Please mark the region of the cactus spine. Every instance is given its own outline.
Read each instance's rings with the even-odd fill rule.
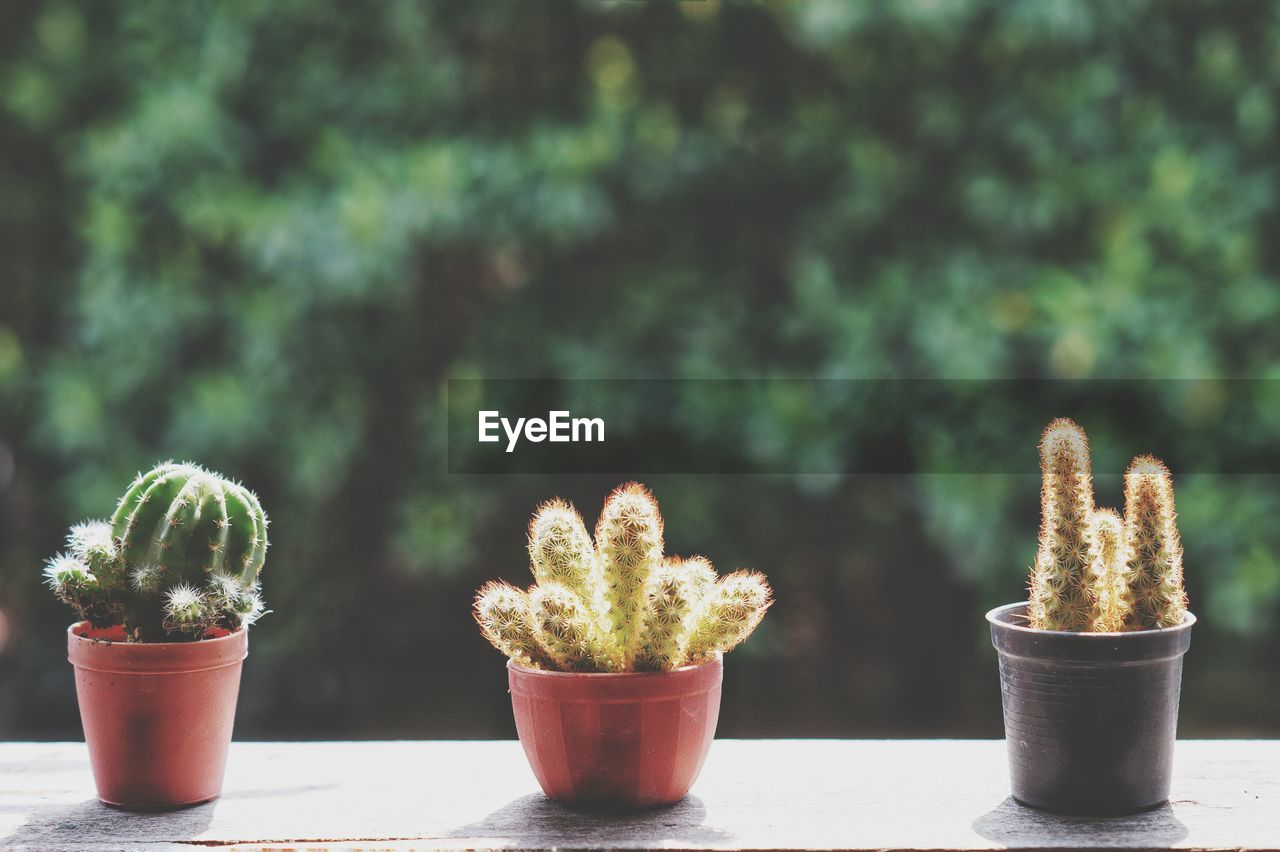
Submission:
[[[1093,605],[1087,590],[1086,576],[1089,566],[1086,530],[1094,505],[1088,442],[1084,431],[1070,419],[1061,418],[1051,422],[1044,432],[1040,447],[1042,478],[1042,520],[1037,555],[1032,576],[1029,612],[1032,626],[1042,629],[1088,631]]]
[[[536,583],[527,594],[506,583],[487,583],[478,594],[474,614],[486,639],[521,666],[580,672],[663,671],[694,663],[703,663],[743,641],[761,620],[770,603],[771,592],[763,576],[740,571],[717,582],[716,570],[706,558],[663,558],[663,523],[653,496],[642,486],[631,482],[615,490],[605,503],[593,543],[579,515],[569,504],[556,499],[539,507],[530,525],[528,551]]]
[[[1092,514],[1088,531],[1089,555],[1088,589],[1093,603],[1089,629],[1095,632],[1117,632],[1123,629],[1126,617],[1132,606],[1127,586],[1126,547],[1124,527],[1119,515],[1112,509],[1099,509]]]
[[[1123,522],[1113,509],[1094,509],[1088,443],[1083,429],[1068,419],[1056,419],[1046,428],[1040,446],[1042,474],[1042,519],[1036,560],[1031,576],[1028,615],[1031,626],[1039,629],[1104,632],[1166,628],[1183,623],[1187,604],[1183,584],[1182,551],[1178,534],[1171,474],[1163,462],[1148,454],[1134,458],[1125,474],[1125,512]]]
[[[97,521],[76,525],[67,536],[68,551],[49,561],[45,574],[56,594],[96,627],[122,624],[131,641],[167,641],[199,639],[215,628],[234,630],[252,623],[265,611],[258,593],[258,576],[266,559],[268,520],[256,497],[242,486],[192,464],[166,463],[140,476],[129,486],[110,522]]]
[[[1183,585],[1182,550],[1177,529],[1171,474],[1164,463],[1149,454],[1134,458],[1125,474],[1126,515],[1125,526],[1127,534],[1129,586],[1132,599],[1132,609],[1127,615],[1126,626],[1133,630],[1176,626],[1182,622],[1186,611],[1186,597]]]

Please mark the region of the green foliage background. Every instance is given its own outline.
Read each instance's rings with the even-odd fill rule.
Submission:
[[[1277,377],[1280,352],[1277,176],[1280,13],[1272,3],[798,0],[760,3],[668,2],[59,2],[8,0],[0,11],[0,735],[75,737],[76,717],[60,633],[68,617],[39,585],[39,567],[72,520],[107,513],[132,473],[162,457],[194,458],[256,487],[275,522],[264,592],[275,611],[255,629],[238,724],[243,736],[510,736],[502,662],[477,637],[467,612],[471,591],[486,577],[524,578],[523,525],[536,501],[561,493],[593,516],[613,480],[600,477],[449,477],[443,472],[443,383],[450,377]],[[722,734],[999,734],[998,690],[981,611],[1019,596],[1033,551],[1038,508],[1035,476],[653,477],[674,550],[768,571],[780,600],[756,639],[730,659]],[[1188,664],[1184,733],[1278,733],[1280,489],[1274,477],[1203,474],[1178,480],[1193,605],[1204,619]],[[807,440],[813,400],[780,398],[751,424],[762,454],[795,452],[839,466],[839,448]],[[1119,478],[1101,478],[1098,499],[1119,502]],[[1000,428],[938,421],[936,431]]]

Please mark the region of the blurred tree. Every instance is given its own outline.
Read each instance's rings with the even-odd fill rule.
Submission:
[[[602,478],[466,478],[443,474],[443,382],[472,376],[1277,377],[1276,126],[1280,16],[1274,4],[815,0],[765,3],[463,2],[14,2],[0,9],[0,545],[0,733],[74,731],[57,627],[66,617],[39,587],[38,564],[70,520],[107,511],[130,475],[160,456],[192,457],[257,486],[276,524],[265,594],[276,610],[257,631],[242,711],[251,734],[506,734],[499,664],[468,623],[467,597],[482,576],[522,577],[521,527],[533,502],[557,492],[594,507],[611,482]],[[728,733],[995,732],[993,673],[977,614],[1017,593],[1034,546],[1035,477],[930,476],[912,480],[799,477],[655,480],[675,549],[768,569],[781,601],[756,644],[734,662],[755,672],[725,706]],[[1274,478],[1201,476],[1178,492],[1193,592],[1218,680],[1190,685],[1187,715],[1194,725],[1274,727],[1276,691],[1251,676],[1275,661],[1280,532],[1266,522],[1280,503]],[[761,458],[800,451],[837,468],[848,447],[811,440],[810,418],[858,404],[851,398],[767,400],[747,429]],[[920,422],[909,440],[926,445],[947,422]],[[966,429],[1001,435],[998,412]],[[1224,683],[1247,698],[1211,708]],[[848,684],[821,678],[834,663],[849,670]]]

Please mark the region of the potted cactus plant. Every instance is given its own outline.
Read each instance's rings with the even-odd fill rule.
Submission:
[[[509,658],[508,677],[518,735],[537,780],[548,797],[578,806],[599,809],[642,809],[683,799],[700,772],[716,729],[723,671],[721,655],[742,642],[757,626],[771,603],[771,591],[763,575],[742,570],[719,578],[707,559],[664,557],[663,522],[655,498],[641,485],[628,482],[607,498],[592,540],[575,508],[557,499],[540,506],[529,527],[528,550],[535,584],[526,591],[504,582],[487,583],[476,597],[475,616],[485,637]]]
[[[1006,737],[1013,797],[1029,805],[1077,815],[1112,815],[1136,812],[1168,801],[1182,669],[1195,616],[1187,610],[1171,473],[1161,461],[1147,454],[1134,458],[1125,474],[1125,515],[1095,507],[1088,441],[1083,429],[1069,419],[1057,419],[1045,429],[1040,447],[1042,474],[1042,517],[1038,549],[1031,573],[1029,601],[995,608],[987,616],[999,661]]]
[[[242,662],[247,653],[247,628],[264,612],[257,581],[267,550],[267,519],[256,497],[244,487],[194,465],[166,463],[137,478],[127,490],[110,521],[88,521],[70,529],[67,552],[50,559],[44,573],[56,596],[75,609],[81,619],[67,629],[68,655],[75,672],[77,697],[99,798],[107,804],[129,808],[172,808],[212,799],[219,795],[233,723]]]

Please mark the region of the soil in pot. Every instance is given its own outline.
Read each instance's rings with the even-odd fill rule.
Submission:
[[[94,630],[82,622],[68,628],[68,657],[75,669],[77,697],[99,798],[107,804],[130,809],[174,808],[206,801],[219,796],[231,737],[243,658],[247,655],[247,631],[243,629],[217,638],[175,643],[124,643],[122,631]]]
[[[1195,618],[1189,611],[1183,624],[1172,628],[1121,633],[1084,633],[1039,630],[1028,627],[1025,602],[996,608],[987,614],[993,643],[998,652],[1006,739],[1013,797],[1028,805],[1075,815],[1102,816],[1132,813],[1165,803],[1170,792],[1183,660]]]
[[[683,798],[696,780],[714,738],[720,702],[723,665],[719,658],[710,663],[663,672],[627,673],[568,673],[527,669],[508,663],[510,689],[518,735],[538,782],[547,796],[583,810],[632,811],[673,803]]]

